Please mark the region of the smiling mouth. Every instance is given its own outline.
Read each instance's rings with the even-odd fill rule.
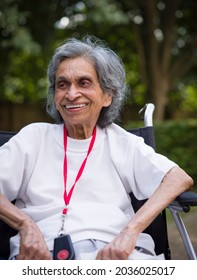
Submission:
[[[74,104],[76,105],[72,104],[74,105],[65,105],[64,107],[67,109],[73,109],[82,108],[88,105],[86,104]]]

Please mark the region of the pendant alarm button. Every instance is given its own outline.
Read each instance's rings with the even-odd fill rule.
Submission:
[[[60,250],[57,255],[57,259],[60,260],[64,260],[68,259],[69,255],[69,254],[68,250]]]

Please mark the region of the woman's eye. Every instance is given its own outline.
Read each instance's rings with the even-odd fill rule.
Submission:
[[[80,82],[81,86],[86,87],[90,86],[90,82],[86,80],[83,80]]]
[[[66,88],[66,86],[67,86],[65,82],[60,82],[57,84],[57,88],[62,89]]]

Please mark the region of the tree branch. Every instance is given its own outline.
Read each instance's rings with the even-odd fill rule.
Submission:
[[[189,48],[187,45],[187,48],[185,52],[179,57],[171,68],[170,75],[171,79],[171,83],[173,81],[182,78],[180,77],[189,70],[197,60],[197,36],[193,41]]]
[[[156,28],[155,21],[154,22],[156,10],[155,7],[155,1],[153,0],[146,1],[140,0],[142,1],[137,0],[138,4],[142,11],[144,20],[144,26],[146,26],[147,33],[143,34],[144,38],[143,42],[144,42],[147,64],[148,69],[147,69],[150,79],[151,83],[157,80],[158,74],[159,59],[158,54],[158,45],[155,36],[154,32]]]
[[[133,23],[133,30],[135,37],[135,42],[137,50],[138,56],[140,66],[141,76],[142,74],[142,79],[146,86],[148,86],[148,79],[146,69],[146,59],[144,46],[141,34],[139,25]]]
[[[161,21],[161,27],[163,34],[163,39],[164,37],[161,47],[161,51],[160,56],[161,54],[161,66],[163,73],[166,73],[168,71],[169,63],[170,63],[171,51],[172,43],[174,35],[175,17],[175,13],[180,4],[181,0],[166,0],[165,2],[166,8],[165,6],[165,10],[162,14]]]

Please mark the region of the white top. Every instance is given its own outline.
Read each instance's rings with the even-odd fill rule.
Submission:
[[[88,158],[85,168],[81,177],[75,187],[70,203],[65,226],[66,232],[70,234],[73,242],[90,238],[109,242],[120,232],[134,214],[128,193],[133,192],[138,199],[144,199],[149,197],[159,185],[165,174],[176,164],[165,157],[154,152],[154,150],[145,144],[142,138],[127,132],[117,125],[113,124],[104,129],[97,128],[96,140],[92,151]],[[0,149],[0,192],[6,196],[10,201],[17,199],[16,205],[36,222],[42,232],[50,250],[53,250],[53,240],[57,235],[61,225],[61,215],[64,204],[63,194],[64,190],[63,164],[64,158],[63,131],[63,125],[43,123],[37,123],[26,126],[22,130]],[[68,166],[67,191],[73,184],[80,166],[86,155],[90,139],[80,140],[68,138],[67,152]],[[136,244],[153,251],[154,245],[150,236],[146,234],[140,234]],[[19,235],[11,239],[11,257],[19,253]]]

